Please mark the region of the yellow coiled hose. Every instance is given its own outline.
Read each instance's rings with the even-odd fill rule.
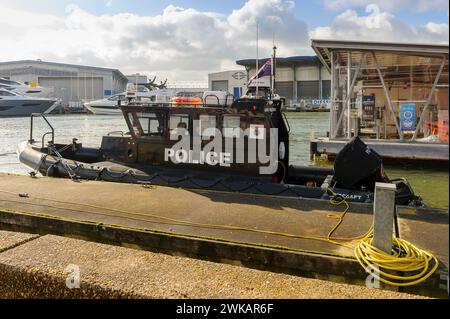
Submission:
[[[329,217],[334,218],[338,218],[339,222],[333,227],[328,236],[329,242],[341,245],[348,246],[352,244],[356,244],[354,251],[356,258],[365,271],[383,283],[394,286],[411,286],[416,285],[424,281],[428,278],[435,272],[439,265],[438,260],[430,253],[421,249],[409,242],[400,238],[393,236],[392,240],[393,244],[392,254],[388,254],[372,245],[373,237],[373,226],[371,226],[368,232],[364,236],[349,239],[349,242],[338,242],[331,240],[331,235],[340,225],[349,208],[349,206],[344,197],[335,193],[331,188],[327,190],[334,195],[329,201],[334,205],[341,205],[343,202],[346,206],[345,211],[341,214],[330,214]],[[335,200],[341,196],[342,200]]]
[[[373,237],[373,230],[369,235],[358,242],[355,251],[355,255],[358,261],[365,270],[375,278],[386,284],[394,286],[411,286],[416,285],[424,281],[428,278],[435,272],[439,265],[438,260],[430,253],[417,247],[408,241],[393,236],[393,245],[392,254],[388,254],[372,245]]]

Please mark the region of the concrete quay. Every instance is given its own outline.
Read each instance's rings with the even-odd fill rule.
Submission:
[[[0,231],[0,298],[227,298],[333,298],[408,299],[425,298],[415,295],[384,290],[370,289],[365,287],[332,282],[258,270],[243,267],[157,253],[97,243],[51,235],[40,235],[4,231]],[[79,285],[71,284],[70,280],[79,273]]]
[[[39,234],[39,238],[29,240],[37,245],[45,238],[54,238],[50,234],[146,250],[165,256],[189,257],[217,263],[237,266],[241,270],[251,268],[263,271],[321,279],[342,283],[364,285],[367,275],[354,258],[353,249],[328,242],[304,238],[297,235],[316,236],[326,236],[337,221],[334,214],[342,212],[344,206],[333,206],[325,201],[226,193],[90,181],[74,182],[66,179],[40,178],[4,174],[0,174],[0,229],[31,234]],[[448,212],[400,207],[399,212],[400,236],[431,252],[441,261],[440,270],[423,284],[403,289],[404,292],[439,297],[448,296],[441,279],[448,273]],[[370,228],[372,221],[371,206],[352,203],[344,221],[333,236],[346,238],[360,236]],[[121,247],[105,246],[113,250]],[[64,248],[66,238],[61,238]],[[79,249],[77,254],[83,254],[83,249]]]

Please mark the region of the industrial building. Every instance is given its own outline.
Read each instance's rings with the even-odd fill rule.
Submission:
[[[314,100],[314,103],[321,104],[323,100],[327,100],[330,98],[331,84],[329,71],[324,67],[318,57],[314,56],[295,56],[283,58],[278,56],[275,62],[276,76],[275,89],[277,93],[285,99],[286,105],[301,104],[301,102],[310,103]],[[208,74],[209,89],[226,91],[238,97],[247,91],[247,81],[256,73],[256,59],[244,59],[236,61],[237,65],[245,67],[242,69],[213,73]],[[258,66],[260,67],[267,62],[268,58],[258,59]]]
[[[61,99],[64,105],[81,105],[83,100],[94,100],[102,98],[125,91],[128,80],[126,76],[116,69],[49,62],[38,60],[21,60],[23,61],[0,62],[0,76],[9,79],[26,83],[39,83],[40,86],[54,88],[54,97]]]
[[[237,98],[244,94],[246,89],[246,85],[248,81],[247,73],[245,69],[239,70],[234,70],[212,73],[208,74],[208,84],[209,90],[216,91],[225,91],[233,94],[235,98]]]

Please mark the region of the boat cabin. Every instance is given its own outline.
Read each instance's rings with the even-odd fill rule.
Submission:
[[[114,154],[118,160],[128,163],[136,163],[166,166],[172,166],[199,169],[210,171],[232,172],[247,175],[260,175],[260,166],[277,165],[274,170],[269,176],[281,181],[288,165],[288,125],[280,110],[280,103],[263,98],[242,98],[234,101],[230,106],[208,105],[150,105],[130,103],[121,107],[124,117],[129,129],[130,136],[105,136],[102,142],[102,150],[109,154]],[[269,154],[275,154],[276,158],[269,160]],[[258,152],[267,155],[261,157]]]

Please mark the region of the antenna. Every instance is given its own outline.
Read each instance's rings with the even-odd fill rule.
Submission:
[[[258,96],[258,79],[259,61],[259,50],[258,46],[259,28],[258,22],[256,22],[256,78],[255,76],[256,82],[256,96]]]

